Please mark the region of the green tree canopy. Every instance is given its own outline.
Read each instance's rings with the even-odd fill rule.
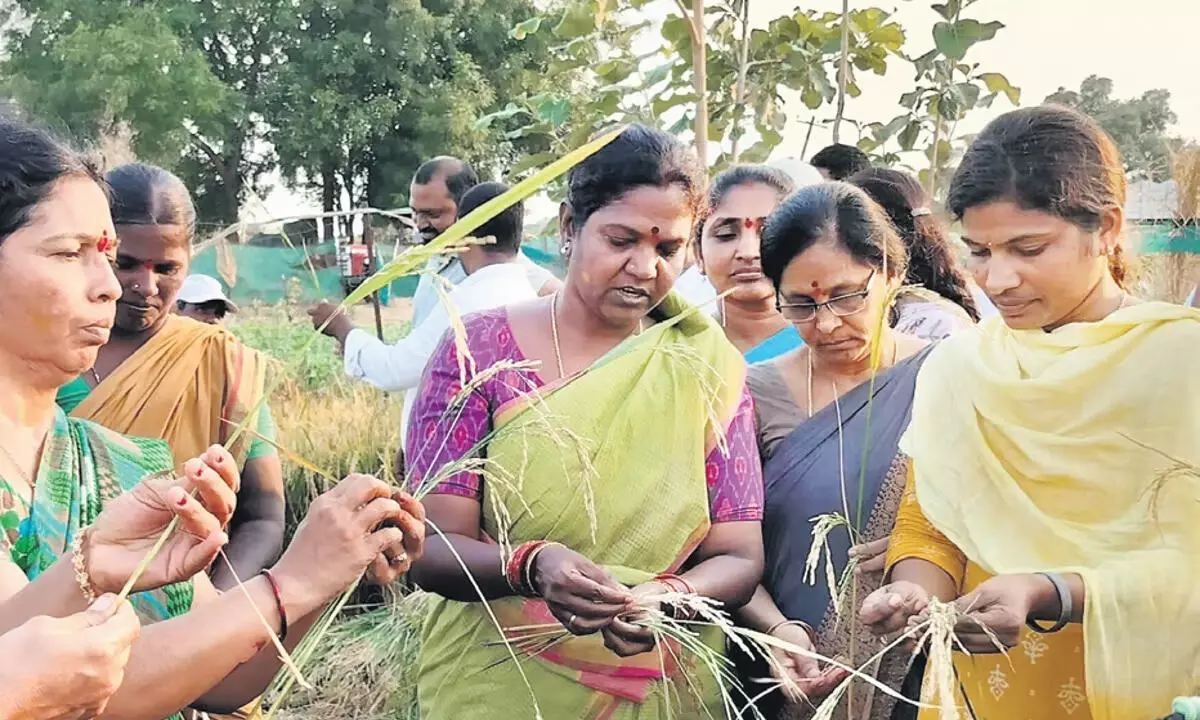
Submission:
[[[536,13],[531,0],[87,0],[12,0],[21,20],[3,28],[8,57],[0,68],[5,90],[24,111],[82,140],[126,132],[138,157],[178,172],[193,191],[203,222],[230,223],[265,172],[279,166],[287,181],[315,193],[330,210],[346,195],[351,204],[393,205],[405,201],[410,175],[422,158],[441,153],[459,154],[481,163],[486,172],[505,159],[496,153],[497,136],[474,129],[476,119],[513,95],[546,82],[547,43],[522,42],[509,36],[511,27]]]
[[[1177,117],[1170,107],[1170,92],[1164,89],[1152,89],[1135,98],[1117,99],[1112,96],[1113,84],[1110,79],[1093,75],[1083,81],[1078,91],[1061,88],[1046,98],[1044,102],[1064,105],[1075,108],[1093,117],[1114,139],[1122,155],[1126,169],[1132,176],[1157,181],[1168,180],[1171,176],[1171,149],[1177,141],[1168,134]]]

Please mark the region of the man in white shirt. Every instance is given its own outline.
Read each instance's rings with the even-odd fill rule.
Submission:
[[[414,325],[412,332],[397,344],[387,345],[371,334],[358,328],[334,306],[326,302],[309,312],[317,328],[332,316],[324,332],[338,340],[344,349],[344,369],[348,376],[365,381],[385,391],[406,391],[402,419],[402,438],[406,436],[409,417],[425,367],[443,337],[450,328],[451,310],[438,301],[422,322]],[[460,256],[466,278],[449,292],[449,304],[457,315],[477,312],[537,298],[537,292],[530,284],[525,266],[519,260],[524,214],[522,204],[518,203],[492,218],[474,233],[478,238],[494,237],[496,242],[471,247]],[[460,211],[465,214],[507,191],[508,187],[499,183],[482,183],[463,195]]]
[[[453,157],[441,156],[425,162],[417,170],[410,188],[410,204],[421,242],[426,244],[438,237],[464,214],[459,207],[465,193],[478,183],[477,175],[469,163]],[[413,328],[418,327],[439,303],[433,276],[437,275],[454,287],[465,280],[468,274],[458,256],[432,258],[426,265],[413,298]],[[553,274],[530,260],[522,253],[517,256],[532,285],[542,294],[551,293],[561,285]]]

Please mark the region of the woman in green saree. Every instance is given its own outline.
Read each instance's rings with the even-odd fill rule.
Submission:
[[[184,478],[143,479],[176,466],[168,450],[160,442],[129,439],[88,422],[66,418],[53,401],[58,388],[94,363],[98,348],[107,341],[120,288],[110,265],[116,241],[102,179],[93,165],[38,130],[10,120],[0,120],[0,447],[0,633],[13,628],[35,614],[61,618],[84,610],[91,595],[119,591],[167,523],[161,508],[147,521],[143,506],[198,502],[181,489],[197,485],[202,500],[226,520],[233,501],[214,494],[214,488],[237,489],[237,471],[229,453],[214,447],[182,465]],[[218,712],[232,712],[261,693],[281,664],[269,637],[273,631],[289,646],[295,646],[324,605],[370,569],[382,580],[392,580],[423,548],[423,511],[412,498],[369,476],[353,476],[314,502],[285,555],[264,575],[245,579],[243,590],[218,596],[202,571],[226,539],[219,527],[176,535],[135,588],[134,602],[144,626],[132,646],[121,683],[100,717],[156,720],[190,705]],[[114,566],[113,552],[124,553]]]
[[[694,592],[729,610],[747,601],[762,572],[761,532],[762,484],[749,397],[744,390],[745,362],[713,321],[668,293],[683,264],[701,191],[700,169],[690,151],[666,134],[636,125],[570,172],[568,198],[560,210],[560,235],[569,266],[564,288],[551,298],[466,317],[464,338],[446,337],[428,366],[407,437],[411,484],[433,488],[426,501],[431,521],[442,533],[413,571],[418,584],[439,596],[424,632],[418,684],[422,717],[461,720],[526,717],[647,719],[722,714],[721,694],[701,661],[668,642],[656,647],[652,634],[637,623],[641,609],[660,605],[664,591]],[[520,666],[510,659],[489,612],[506,628],[552,623],[569,638],[549,648],[520,647]],[[707,633],[704,639],[719,652],[724,639]]]

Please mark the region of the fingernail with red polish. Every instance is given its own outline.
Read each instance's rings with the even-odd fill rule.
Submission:
[[[180,507],[187,506],[188,497],[186,494],[182,494],[177,502]]]

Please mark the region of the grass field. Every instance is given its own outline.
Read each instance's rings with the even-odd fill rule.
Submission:
[[[229,328],[249,346],[267,353],[278,361],[271,404],[280,446],[338,479],[354,471],[389,477],[399,438],[402,398],[345,378],[334,341],[323,337],[312,343],[312,327],[301,307],[247,307]],[[378,599],[378,593],[363,593],[328,634],[306,676],[316,690],[294,693],[280,716],[301,720],[413,720],[417,719],[414,672],[423,602],[422,594]],[[289,538],[313,498],[329,486],[322,476],[285,457],[283,461],[287,494],[287,525]],[[388,316],[384,336],[391,341],[407,333],[406,313],[392,311]],[[355,320],[367,328],[372,322],[369,308],[355,313]],[[374,596],[374,602],[363,604],[366,597]]]

